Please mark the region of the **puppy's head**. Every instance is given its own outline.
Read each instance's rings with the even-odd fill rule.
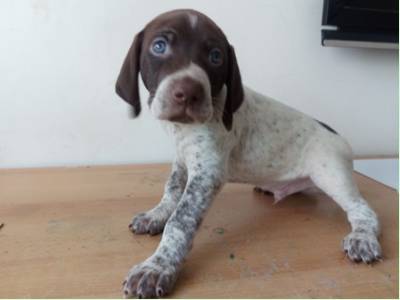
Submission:
[[[138,76],[140,72],[143,81],[150,94],[148,103],[154,116],[160,119],[184,123],[204,123],[213,116],[214,108],[218,105],[216,97],[225,85],[227,89],[226,98],[222,115],[223,124],[229,131],[232,125],[233,114],[239,107],[243,100],[243,89],[239,70],[234,51],[219,27],[205,15],[193,10],[175,10],[161,15],[152,20],[142,31],[137,34],[123,64],[116,85],[116,91],[120,97],[133,106],[134,116],[138,116],[141,110],[138,85]]]

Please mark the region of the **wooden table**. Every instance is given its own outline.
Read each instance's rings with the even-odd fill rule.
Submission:
[[[320,193],[293,196],[275,205],[270,197],[254,193],[251,186],[228,184],[216,199],[196,238],[193,249],[183,269],[172,297],[181,298],[315,298],[358,298],[363,297],[398,298],[398,196],[396,191],[361,175],[355,175],[362,193],[379,215],[383,231],[381,240],[385,258],[383,262],[372,265],[355,264],[347,260],[341,250],[341,240],[350,231],[344,212],[331,200]],[[105,298],[120,297],[122,280],[131,266],[143,260],[155,250],[160,237],[135,236],[128,231],[128,223],[134,214],[151,208],[159,201],[169,169],[168,165],[125,166],[4,170],[0,171],[0,221],[5,224],[0,230],[0,297]]]

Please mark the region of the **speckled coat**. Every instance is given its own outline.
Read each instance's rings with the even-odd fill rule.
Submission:
[[[381,249],[378,241],[379,225],[376,215],[360,194],[352,176],[352,152],[347,142],[328,126],[296,110],[241,85],[240,76],[232,81],[223,71],[218,78],[228,78],[227,83],[216,89],[217,84],[212,81],[213,75],[208,67],[195,62],[200,54],[185,61],[174,61],[173,51],[180,51],[171,46],[170,54],[154,58],[158,54],[150,53],[144,60],[144,81],[150,92],[149,107],[155,117],[160,119],[168,133],[175,142],[176,157],[160,203],[153,209],[135,216],[129,226],[135,234],[157,234],[163,232],[161,241],[157,249],[149,258],[133,267],[129,272],[123,284],[124,297],[160,297],[171,292],[185,258],[190,250],[197,230],[213,200],[227,182],[253,183],[258,191],[273,193],[276,202],[293,193],[315,186],[330,196],[347,214],[352,230],[343,240],[343,249],[351,260],[369,263],[381,259]],[[194,11],[181,10],[164,15],[146,28],[152,32],[165,23],[170,25],[170,19],[181,18],[177,28],[184,25],[194,30],[199,27],[209,29],[211,34],[217,32],[226,45],[226,40],[208,18]],[[121,72],[117,89],[118,94],[132,105],[137,115],[140,111],[137,87],[131,84],[133,74],[137,78],[139,62],[132,63],[128,56]],[[152,46],[152,33],[138,35],[131,49],[135,57],[141,57],[137,40],[144,39],[145,49]],[[182,91],[193,96],[193,89],[200,90],[201,97],[195,94],[197,109],[191,109],[181,104]],[[163,76],[155,76],[157,70],[152,59],[160,66],[159,59],[172,60]],[[223,54],[230,56],[234,54],[230,45]],[[232,104],[232,97],[240,95],[240,102]],[[193,53],[192,48],[188,48],[187,53]],[[193,122],[186,122],[189,115]],[[184,40],[190,37],[183,34]],[[224,70],[233,71],[227,66]],[[182,119],[174,120],[177,115]],[[181,110],[182,106],[190,110]]]
[[[136,216],[130,225],[134,232],[156,234],[164,231],[159,247],[151,257],[131,270],[125,284],[126,291],[135,295],[150,293],[160,296],[170,292],[180,268],[191,247],[196,231],[215,196],[226,182],[237,182],[255,184],[260,190],[272,192],[278,201],[286,196],[312,186],[315,184],[328,194],[347,212],[353,230],[344,240],[344,247],[351,259],[369,262],[382,256],[377,237],[379,230],[379,225],[375,214],[360,195],[352,178],[352,156],[350,147],[342,137],[328,130],[318,122],[304,114],[246,88],[244,103],[235,114],[235,121],[231,132],[225,129],[218,115],[205,124],[184,125],[164,122],[164,126],[174,139],[176,147],[176,157],[170,178],[166,185],[164,197],[158,206],[148,212]],[[154,288],[147,285],[137,285],[143,277],[154,283]],[[132,286],[138,289],[132,292]]]

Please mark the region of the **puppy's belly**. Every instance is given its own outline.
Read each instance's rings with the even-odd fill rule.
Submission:
[[[275,203],[285,198],[290,195],[300,192],[309,188],[316,187],[312,181],[309,177],[304,177],[306,178],[301,178],[290,181],[274,182],[270,182],[260,186],[255,186],[255,191],[274,195]]]
[[[248,150],[241,153],[241,155],[233,155],[230,160],[229,169],[229,181],[232,182],[253,184],[258,186],[262,186],[271,182],[279,182],[283,183],[308,176],[304,172],[304,162],[301,153],[298,149],[287,149],[275,155],[265,155],[269,151],[255,153]]]

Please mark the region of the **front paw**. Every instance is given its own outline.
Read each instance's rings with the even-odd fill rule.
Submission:
[[[146,234],[155,235],[160,233],[163,231],[166,221],[161,215],[150,211],[149,212],[141,213],[135,216],[132,221],[129,225],[129,229],[134,233],[139,234]]]
[[[343,242],[343,246],[344,250],[349,258],[353,261],[358,262],[371,263],[378,260],[382,260],[382,254],[380,245],[376,237],[373,233],[359,232],[352,232],[344,238]]]
[[[148,298],[161,297],[170,293],[175,283],[177,276],[177,269],[170,265],[161,263],[156,259],[149,259],[144,262],[133,267],[129,272],[123,284],[123,292],[125,298],[137,297],[140,298]]]

